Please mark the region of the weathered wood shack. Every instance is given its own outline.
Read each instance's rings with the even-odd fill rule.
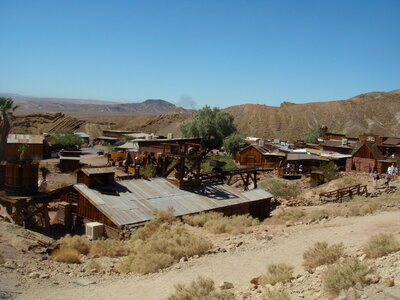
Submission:
[[[385,173],[390,163],[386,161],[383,154],[379,148],[376,143],[366,142],[353,154],[352,158],[348,158],[346,161],[346,172],[354,172],[371,173],[375,171],[379,173]]]
[[[258,145],[249,145],[243,149],[238,152],[235,157],[235,161],[241,165],[246,166],[254,166],[266,168],[276,169],[281,165],[282,161],[285,157],[285,154],[274,152],[270,152],[265,148]]]
[[[25,159],[39,160],[50,156],[50,148],[48,143],[44,135],[35,135],[13,134],[8,134],[5,155],[8,160],[15,160],[19,158],[21,152],[21,148],[23,145],[26,146],[25,153]]]
[[[83,168],[78,174],[78,181],[66,195],[70,198],[66,201],[73,205],[69,223],[73,224],[97,221],[106,225],[104,235],[113,236],[127,226],[134,227],[142,225],[155,217],[157,210],[165,210],[169,207],[174,208],[174,215],[178,217],[205,211],[219,211],[227,215],[248,213],[254,217],[264,219],[269,215],[270,203],[272,195],[262,189],[255,189],[247,191],[241,191],[224,184],[204,183],[201,187],[188,190],[180,189],[165,178],[142,179],[114,181],[114,173],[110,173],[109,170],[102,170],[106,173],[101,173],[100,167],[97,171]]]

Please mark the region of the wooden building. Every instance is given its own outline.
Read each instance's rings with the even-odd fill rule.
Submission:
[[[90,142],[90,135],[86,134],[88,133],[82,132],[75,132],[74,134],[80,137],[82,141],[82,143],[88,145]]]
[[[385,173],[387,169],[391,162],[386,161],[383,154],[379,148],[376,143],[366,142],[353,154],[352,158],[348,158],[346,161],[346,172],[354,172],[371,173],[375,171],[379,173]]]
[[[218,184],[211,182],[205,182],[201,187],[188,190],[180,189],[165,178],[139,179],[134,179],[115,181],[112,168],[82,168],[78,173],[78,183],[65,192],[61,200],[71,204],[71,216],[65,216],[65,210],[62,206],[63,220],[75,227],[94,221],[104,224],[104,235],[110,237],[117,237],[120,230],[129,227],[137,227],[154,218],[156,210],[164,210],[172,206],[174,210],[174,215],[178,217],[205,211],[218,211],[227,215],[242,214],[248,213],[255,217],[263,219],[269,216],[270,206],[272,195],[261,189],[256,189],[245,191],[240,191],[226,184]]]
[[[122,130],[103,130],[103,136],[108,137],[120,138],[125,135],[138,133],[140,133],[136,131]]]
[[[279,167],[285,157],[285,154],[277,152],[271,152],[267,149],[258,145],[249,145],[243,149],[238,152],[235,156],[235,161],[241,165],[246,166],[254,166],[271,169],[275,169]]]
[[[44,135],[35,135],[13,134],[9,134],[7,138],[6,150],[5,153],[7,160],[18,160],[20,156],[21,152],[21,147],[26,145],[25,155],[25,159],[39,160],[50,157],[51,152],[50,147]]]
[[[60,171],[63,172],[73,172],[81,167],[80,158],[81,157],[64,156],[60,156],[59,165]]]

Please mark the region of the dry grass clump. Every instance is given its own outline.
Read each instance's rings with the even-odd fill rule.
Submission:
[[[210,221],[215,219],[219,219],[224,217],[222,213],[216,212],[210,211],[212,212],[202,212],[197,214],[191,215],[183,216],[183,220],[186,224],[197,227],[204,227],[205,224]]]
[[[330,245],[329,247],[327,242],[316,242],[315,244],[303,253],[303,258],[304,260],[303,265],[308,272],[312,272],[317,267],[321,265],[333,264],[335,262],[341,257],[345,255],[344,252],[344,246],[342,243]]]
[[[182,223],[174,222],[164,222],[161,218],[157,218],[147,223],[144,227],[135,232],[132,236],[130,243],[130,254],[125,258],[120,261],[117,267],[121,272],[126,272],[147,273],[154,272],[178,262],[181,257],[190,257],[194,255],[200,255],[205,253],[213,246],[210,242],[198,236],[192,234],[187,231]]]
[[[290,300],[290,296],[283,290],[279,290],[281,289],[277,290],[269,291],[266,292],[266,296],[268,300]]]
[[[232,300],[236,298],[233,293],[229,291],[220,291],[216,290],[214,282],[212,279],[207,278],[199,276],[196,280],[193,281],[187,286],[180,284],[175,285],[175,293],[169,296],[168,300],[221,300]]]
[[[54,250],[51,255],[51,256],[55,261],[69,263],[79,263],[81,262],[80,258],[81,254],[78,250],[72,248],[62,247],[62,248]]]
[[[125,256],[129,254],[129,248],[126,242],[112,239],[107,239],[103,240],[98,240],[92,244],[90,248],[89,255],[99,257],[105,256],[108,257],[112,257]]]
[[[295,208],[293,209],[283,209],[279,210],[278,214],[264,220],[264,223],[267,224],[273,225],[274,224],[283,224],[288,221],[297,222],[297,221],[301,221],[305,218],[307,214],[304,210]]]
[[[97,272],[101,271],[103,268],[103,266],[96,260],[93,259],[91,260],[87,263],[87,268],[89,271],[94,270]]]
[[[60,244],[60,248],[68,248],[77,250],[80,253],[85,255],[89,252],[90,246],[89,242],[85,236],[80,236],[78,235],[72,236],[68,234],[59,240]]]
[[[361,262],[355,257],[345,259],[343,263],[337,263],[329,267],[322,275],[322,280],[325,291],[330,294],[336,296],[343,289],[345,290],[353,286],[358,283],[364,284],[367,283],[366,276],[369,272],[369,267],[365,262]]]
[[[285,263],[279,263],[277,264],[269,264],[267,270],[268,268],[268,270],[267,274],[262,275],[259,280],[260,284],[264,285],[269,284],[273,285],[279,282],[282,282],[291,279],[293,275],[293,271],[294,267]]]
[[[192,226],[203,227],[208,231],[212,233],[218,234],[223,233],[240,234],[245,232],[245,228],[259,224],[259,220],[252,218],[249,214],[243,215],[236,215],[228,217],[218,212],[209,212],[205,213],[200,213],[195,215],[185,216],[183,217],[183,221],[187,224]]]
[[[367,257],[371,258],[375,258],[387,255],[391,253],[396,252],[400,250],[400,241],[398,241],[392,233],[380,233],[369,238],[362,248],[363,252],[365,253]]]

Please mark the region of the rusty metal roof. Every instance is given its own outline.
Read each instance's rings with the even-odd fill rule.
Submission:
[[[44,135],[34,135],[16,134],[9,134],[7,138],[7,143],[12,144],[12,143],[31,144],[43,144],[45,137]]]
[[[201,212],[229,206],[234,206],[265,199],[271,198],[273,196],[264,190],[259,189],[243,192],[226,185],[208,184],[201,187],[188,191],[179,189],[164,178],[154,178],[150,179],[124,180],[117,182],[110,186],[104,187],[107,191],[112,189],[118,193],[113,195],[89,188],[83,184],[77,184],[73,187],[80,193],[115,224],[119,226],[128,225],[139,224],[152,219],[155,217],[156,210],[164,210],[170,207],[174,207],[174,216],[179,216]]]
[[[323,161],[329,161],[328,159],[320,157],[320,156],[312,154],[302,153],[288,153],[287,156],[287,161],[302,161],[306,160]]]

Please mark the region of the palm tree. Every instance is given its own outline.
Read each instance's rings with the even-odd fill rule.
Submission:
[[[18,106],[14,104],[13,100],[12,98],[0,97],[0,161],[4,161],[6,159],[5,156],[5,150],[7,142],[7,137],[11,128],[12,122],[14,118],[14,113],[15,109],[19,107]]]

